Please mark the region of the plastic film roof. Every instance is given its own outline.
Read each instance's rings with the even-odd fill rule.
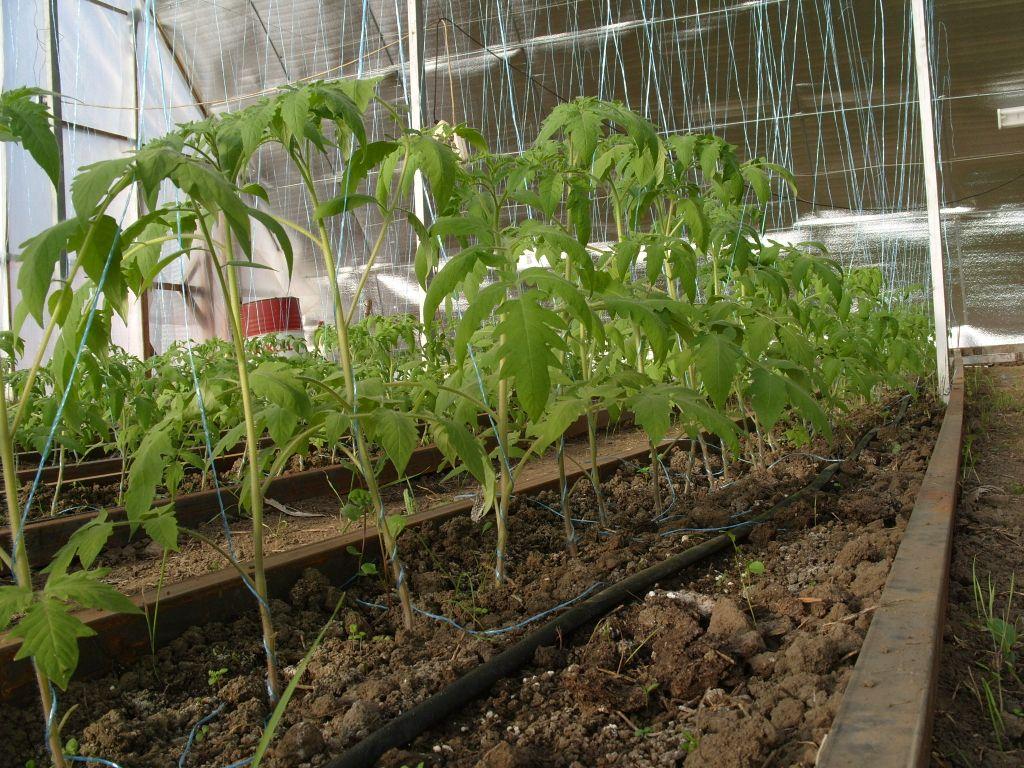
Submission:
[[[482,130],[494,150],[516,152],[532,143],[541,120],[558,102],[584,94],[621,100],[667,131],[710,131],[738,145],[746,156],[762,155],[795,171],[799,194],[782,191],[770,210],[769,223],[779,237],[821,240],[844,262],[880,264],[894,290],[917,286],[920,296],[928,296],[927,236],[909,4],[897,0],[423,0],[422,37],[425,50],[424,120],[468,123]],[[1024,334],[1019,308],[1024,286],[1018,255],[1024,244],[1024,128],[998,129],[996,108],[1024,105],[1024,0],[934,0],[929,5],[933,88],[938,126],[950,325],[971,327],[967,344],[998,334]],[[382,75],[381,96],[395,102],[407,101],[407,0],[150,0],[135,10],[134,48],[142,109],[138,132],[148,138],[178,120],[244,106],[269,89],[299,79]],[[420,296],[411,269],[413,237],[397,226],[390,232],[386,255],[369,286],[369,312],[414,311]],[[294,278],[261,275],[245,288],[248,299],[289,293],[300,296],[307,326],[329,316],[326,273],[313,252],[299,244]],[[128,56],[101,25],[77,23],[61,27],[69,62],[79,62],[79,83],[95,97],[111,89],[97,61]],[[260,154],[251,172],[271,193],[270,207],[298,221],[308,218],[307,204],[289,167],[270,151]],[[343,288],[363,259],[380,224],[360,209],[331,233],[340,252]],[[217,312],[208,306],[201,271],[190,265],[182,278],[194,287],[192,316],[201,333],[217,332]],[[157,319],[180,336],[185,308],[161,307],[162,298],[150,307]],[[26,23],[12,11],[42,0],[4,0],[5,27]],[[317,169],[321,195],[328,195],[336,182],[332,161]],[[59,0],[63,18],[94,0]],[[370,132],[379,136],[384,124],[375,118]],[[80,110],[84,121],[109,119]]]

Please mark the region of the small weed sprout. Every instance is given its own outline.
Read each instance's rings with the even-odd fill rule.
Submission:
[[[742,589],[745,601],[747,602],[749,612],[755,625],[756,625],[756,618],[751,600],[749,594],[749,588],[752,578],[764,574],[765,570],[764,563],[758,559],[747,562],[741,574]]]
[[[1013,615],[1013,602],[1015,594],[1015,580],[1011,577],[1004,608],[1000,614],[996,605],[999,591],[989,574],[983,586],[977,572],[977,560],[972,565],[973,590],[976,610],[979,621],[978,628],[988,644],[987,660],[976,662],[985,675],[981,680],[981,690],[974,690],[988,716],[999,748],[1003,749],[1006,732],[1004,694],[1007,677],[1021,682],[1016,672],[1018,652],[1021,636],[1017,626],[1018,617]]]
[[[649,704],[651,695],[659,689],[660,685],[656,680],[655,682],[641,686],[645,697],[645,704]]]
[[[680,744],[680,749],[688,753],[692,753],[699,747],[700,741],[699,737],[695,734],[687,730],[683,735],[683,739]]]
[[[224,667],[214,670],[208,670],[208,684],[210,687],[214,687],[218,686],[223,677],[228,673],[228,668]]]

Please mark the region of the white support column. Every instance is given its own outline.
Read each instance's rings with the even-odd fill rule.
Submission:
[[[408,60],[409,110],[409,129],[420,130],[424,127],[423,99],[424,91],[423,31],[422,26],[423,0],[407,0]],[[426,225],[426,200],[424,179],[421,171],[417,170],[414,175],[413,188],[413,210],[417,218]],[[425,320],[423,316],[423,299],[426,294],[420,294],[419,315],[421,322]]]
[[[147,298],[144,292],[130,304],[126,321],[128,336],[127,351],[137,357],[144,360],[147,356],[148,321]],[[134,8],[129,11],[127,20],[131,27],[132,55],[132,68],[134,120],[134,140],[137,148],[140,144],[142,129],[141,92],[138,80],[139,66],[138,57],[139,51],[137,10]],[[141,189],[136,189],[136,215],[141,218],[146,212],[142,200]]]
[[[0,331],[6,331],[11,329],[11,299],[9,281],[9,261],[8,224],[9,206],[7,168],[7,145],[0,143]],[[0,44],[0,88],[4,87],[5,67],[6,52]],[[4,6],[0,1],[0,42],[4,37]]]
[[[423,51],[422,8],[423,0],[408,0],[407,4],[409,111],[409,128],[415,130],[421,130],[424,124],[423,105],[423,80],[424,74]],[[417,171],[414,178],[413,195],[414,212],[420,220],[425,222],[425,191],[422,173]]]
[[[46,22],[46,48],[48,67],[48,86],[53,95],[48,99],[53,117],[53,130],[57,141],[60,160],[58,179],[54,192],[56,221],[61,222],[67,218],[66,202],[65,153],[63,111],[63,104],[60,95],[62,91],[59,52],[60,39],[58,10],[56,2],[45,2]],[[69,269],[67,253],[62,253],[58,264],[60,279],[66,279]]]
[[[943,250],[932,100],[927,29],[924,0],[912,0],[916,71],[920,118],[923,163],[928,219],[929,244],[933,307],[936,337],[935,342],[939,393],[944,400],[948,400],[950,388],[948,342]]]

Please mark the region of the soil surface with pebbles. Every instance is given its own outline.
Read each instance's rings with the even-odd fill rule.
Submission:
[[[565,639],[562,646],[539,649],[532,665],[408,748],[385,755],[381,766],[440,766],[719,766],[810,765],[828,728],[888,571],[934,442],[940,415],[935,402],[923,397],[894,425],[895,403],[858,409],[837,429],[833,441],[818,440],[798,451],[781,448],[771,469],[731,467],[729,485],[711,492],[704,481],[688,488],[679,473],[689,460],[685,452],[667,457],[674,485],[664,519],[655,521],[650,473],[627,467],[602,486],[612,516],[606,529],[580,524],[580,557],[567,557],[561,521],[550,510],[555,496],[515,500],[510,518],[509,587],[492,585],[494,529],[461,517],[407,531],[402,541],[416,606],[479,630],[503,628],[625,577],[713,534],[691,529],[725,526],[764,509],[807,483],[824,465],[819,456],[844,456],[870,425],[883,424],[856,461],[846,461],[825,490],[790,505],[733,552],[692,567],[678,579]],[[263,765],[314,768],[501,650],[537,624],[491,636],[473,635],[423,617],[407,632],[385,586],[373,578],[362,579],[343,593],[312,571],[293,588],[288,599],[271,601],[279,636],[279,661],[289,676],[340,601],[343,607],[316,649]],[[78,737],[81,752],[135,768],[178,765],[193,727],[213,712],[180,764],[219,768],[252,755],[268,713],[263,686],[258,619],[254,613],[233,623],[197,626],[146,660],[101,679],[74,683],[61,698],[62,712],[74,705],[63,735]],[[38,753],[43,735],[37,706],[27,693],[23,706],[0,706],[0,765],[21,768]],[[594,492],[581,482],[569,498],[574,516],[593,519]]]

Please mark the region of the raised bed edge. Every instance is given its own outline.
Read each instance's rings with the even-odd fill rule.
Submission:
[[[958,495],[965,400],[963,367],[958,362],[953,375],[950,396],[944,419],[913,509],[888,578],[831,729],[822,744],[817,763],[818,768],[922,768],[930,763],[934,705],[946,607],[953,528]]]

